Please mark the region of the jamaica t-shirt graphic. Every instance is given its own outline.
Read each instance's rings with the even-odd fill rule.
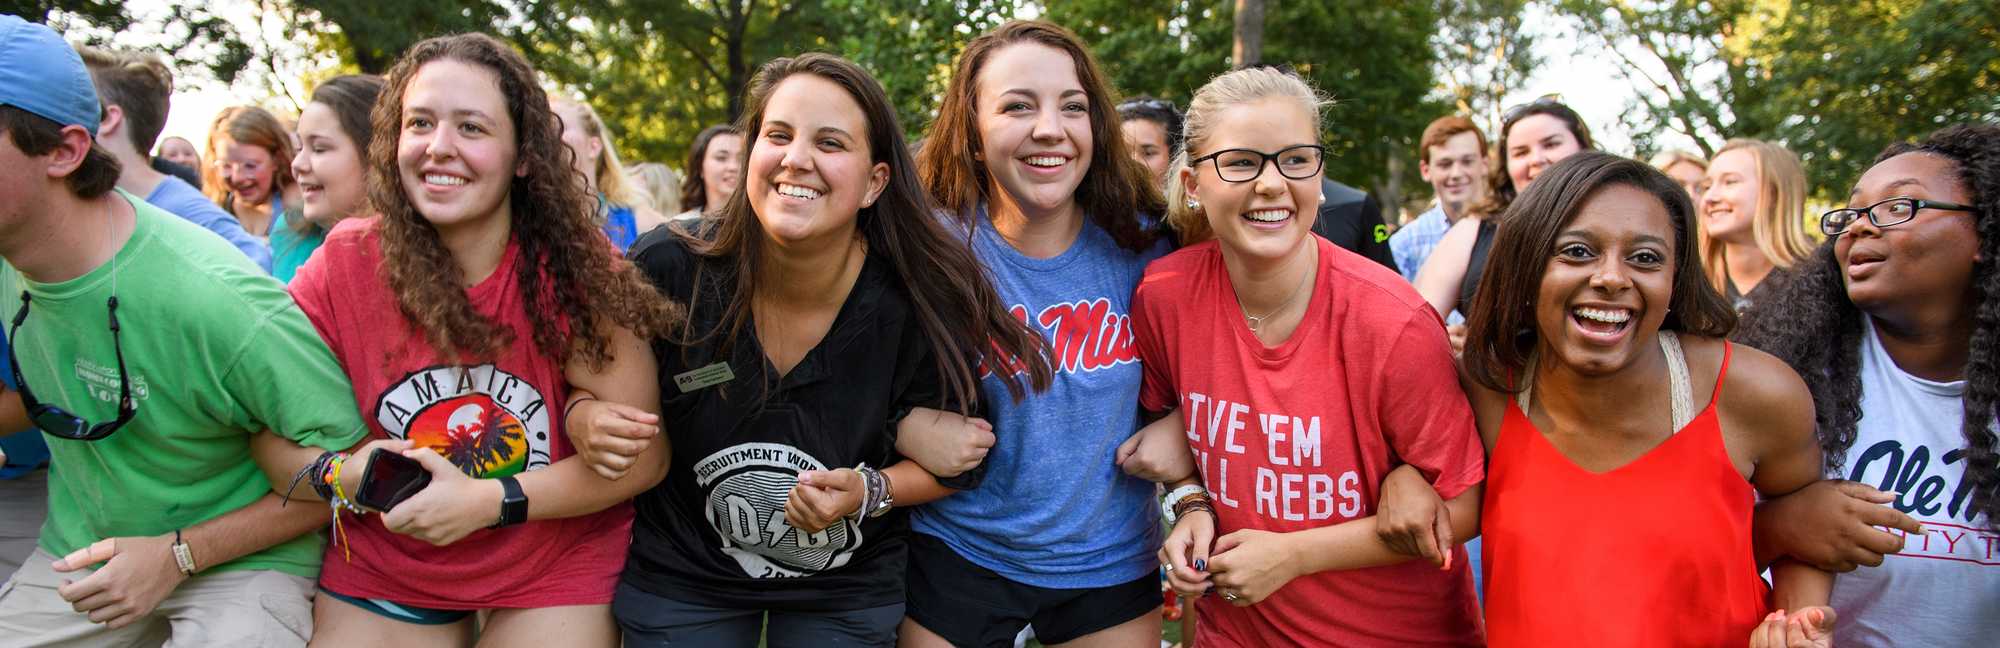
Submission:
[[[394,383],[378,398],[375,417],[389,436],[413,441],[418,447],[431,447],[473,478],[497,478],[546,467],[550,462],[550,428],[546,398],[528,382],[489,363],[472,367],[446,365],[429,367],[410,373]]]

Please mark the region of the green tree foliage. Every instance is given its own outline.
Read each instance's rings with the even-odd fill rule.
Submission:
[[[206,72],[224,83],[232,82],[253,63],[254,49],[236,35],[229,23],[201,4],[176,2],[165,7],[164,15],[148,16],[159,21],[157,29],[167,37],[164,42],[147,44],[148,48],[173,58],[203,61]],[[136,17],[126,3],[116,0],[0,0],[0,13],[19,16],[31,22],[46,23],[71,40],[99,46],[132,46],[119,41],[118,35],[133,27]]]
[[[548,77],[590,102],[611,125],[627,158],[680,164],[694,135],[710,124],[736,121],[742,111],[747,87],[758,67],[772,58],[812,51],[836,53],[856,61],[878,76],[898,108],[903,129],[915,136],[927,125],[956,55],[973,36],[1013,16],[1013,2],[971,2],[964,0],[799,0],[783,4],[745,0],[690,2],[686,0],[550,0],[522,8],[528,24],[512,33]]]
[[[1439,55],[1437,75],[1443,91],[1456,113],[1474,120],[1489,138],[1497,137],[1504,97],[1511,91],[1521,86],[1542,62],[1533,52],[1536,40],[1534,33],[1524,28],[1524,15],[1528,0],[1436,0],[1441,25],[1431,40]]]
[[[971,39],[1015,17],[1020,6],[1012,0],[976,1],[960,0],[826,0],[828,9],[838,16],[835,26],[839,35],[829,50],[847,57],[869,69],[881,81],[898,110],[902,126],[910,137],[919,137],[935,116],[936,105],[950,78],[954,61]]]
[[[1945,0],[1879,0],[1871,2],[1792,2],[1789,7],[1755,18],[1761,36],[1742,43],[1744,75],[1760,86],[1758,96],[1735,107],[1749,135],[1776,138],[1801,155],[1819,197],[1840,201],[1877,153],[1892,142],[1914,139],[1950,124],[2000,121],[2000,7],[2000,3]]]
[[[1357,0],[1348,2],[1281,2],[1268,5],[1261,61],[1291,65],[1337,101],[1327,112],[1322,142],[1330,149],[1326,172],[1330,178],[1373,190],[1384,205],[1399,205],[1405,176],[1414,176],[1414,147],[1424,125],[1450,108],[1433,99],[1433,63],[1439,59],[1431,41],[1440,21],[1434,4],[1383,0]],[[1193,91],[1214,76],[1228,70],[1233,42],[1233,2],[1229,0],[1075,0],[1049,4],[1046,16],[1084,36],[1123,93],[1156,95],[1185,106]]]
[[[1577,41],[1579,55],[1612,57],[1636,91],[1630,98],[1631,108],[1620,117],[1630,132],[1639,155],[1654,153],[1657,137],[1662,131],[1678,133],[1692,139],[1703,156],[1708,158],[1736,128],[1737,116],[1731,108],[1755,93],[1741,66],[1728,65],[1723,57],[1737,24],[1750,14],[1753,0],[1670,0],[1643,3],[1626,0],[1558,0],[1552,8],[1571,18],[1585,37]]]
[[[324,45],[362,73],[383,74],[408,47],[428,37],[459,32],[493,30],[508,14],[507,6],[488,0],[428,0],[401,2],[385,2],[378,0],[290,0],[297,8],[313,12],[318,18],[337,29],[319,31]]]
[[[1713,153],[1727,137],[1751,137],[1779,141],[1802,157],[1816,198],[1838,201],[1876,153],[1891,142],[1912,139],[1948,124],[2000,120],[2000,3],[1944,0],[1875,0],[1868,2],[1809,2],[1786,0],[1557,0],[1551,6],[1597,40],[1581,41],[1582,54],[1616,56],[1637,90],[1633,109],[1624,118],[1640,154],[1651,153],[1655,135],[1672,131],[1693,139],[1704,153]]]
[[[828,47],[831,15],[821,0],[804,0],[783,4],[745,0],[694,2],[686,0],[551,0],[524,7],[527,25],[513,33],[540,70],[575,96],[590,102],[618,135],[618,142],[627,159],[663,161],[678,165],[694,135],[710,124],[732,122],[741,111],[744,93],[759,64],[778,56]]]

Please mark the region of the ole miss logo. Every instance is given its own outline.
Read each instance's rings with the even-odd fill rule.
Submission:
[[[1101,297],[1096,299],[1054,304],[1043,309],[1031,319],[1025,306],[1013,305],[1009,311],[1034,330],[1040,329],[1050,341],[1051,362],[1057,372],[1080,373],[1137,361],[1134,333],[1129,314],[1112,312],[1112,301]],[[992,367],[987,364],[997,359],[1013,373],[1023,373],[1026,367],[1019,359],[1005,354],[996,347],[982,366],[982,375],[992,375]]]

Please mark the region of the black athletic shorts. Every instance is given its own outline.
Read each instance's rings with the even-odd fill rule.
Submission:
[[[1063,643],[1122,624],[1146,614],[1155,614],[1164,601],[1158,575],[1153,573],[1125,583],[1099,588],[1073,589],[1043,588],[1016,582],[963,558],[942,541],[921,532],[910,533],[906,613],[912,620],[958,647],[1012,647],[1014,638],[1024,626],[1033,625],[1038,641],[1044,644]]]

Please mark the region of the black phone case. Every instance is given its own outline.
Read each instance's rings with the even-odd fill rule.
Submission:
[[[369,509],[385,512],[424,489],[431,482],[431,474],[418,461],[380,448],[373,451],[369,465],[363,475],[363,481],[354,499],[355,503]],[[388,464],[395,464],[404,469],[400,478],[386,476],[376,468]]]

